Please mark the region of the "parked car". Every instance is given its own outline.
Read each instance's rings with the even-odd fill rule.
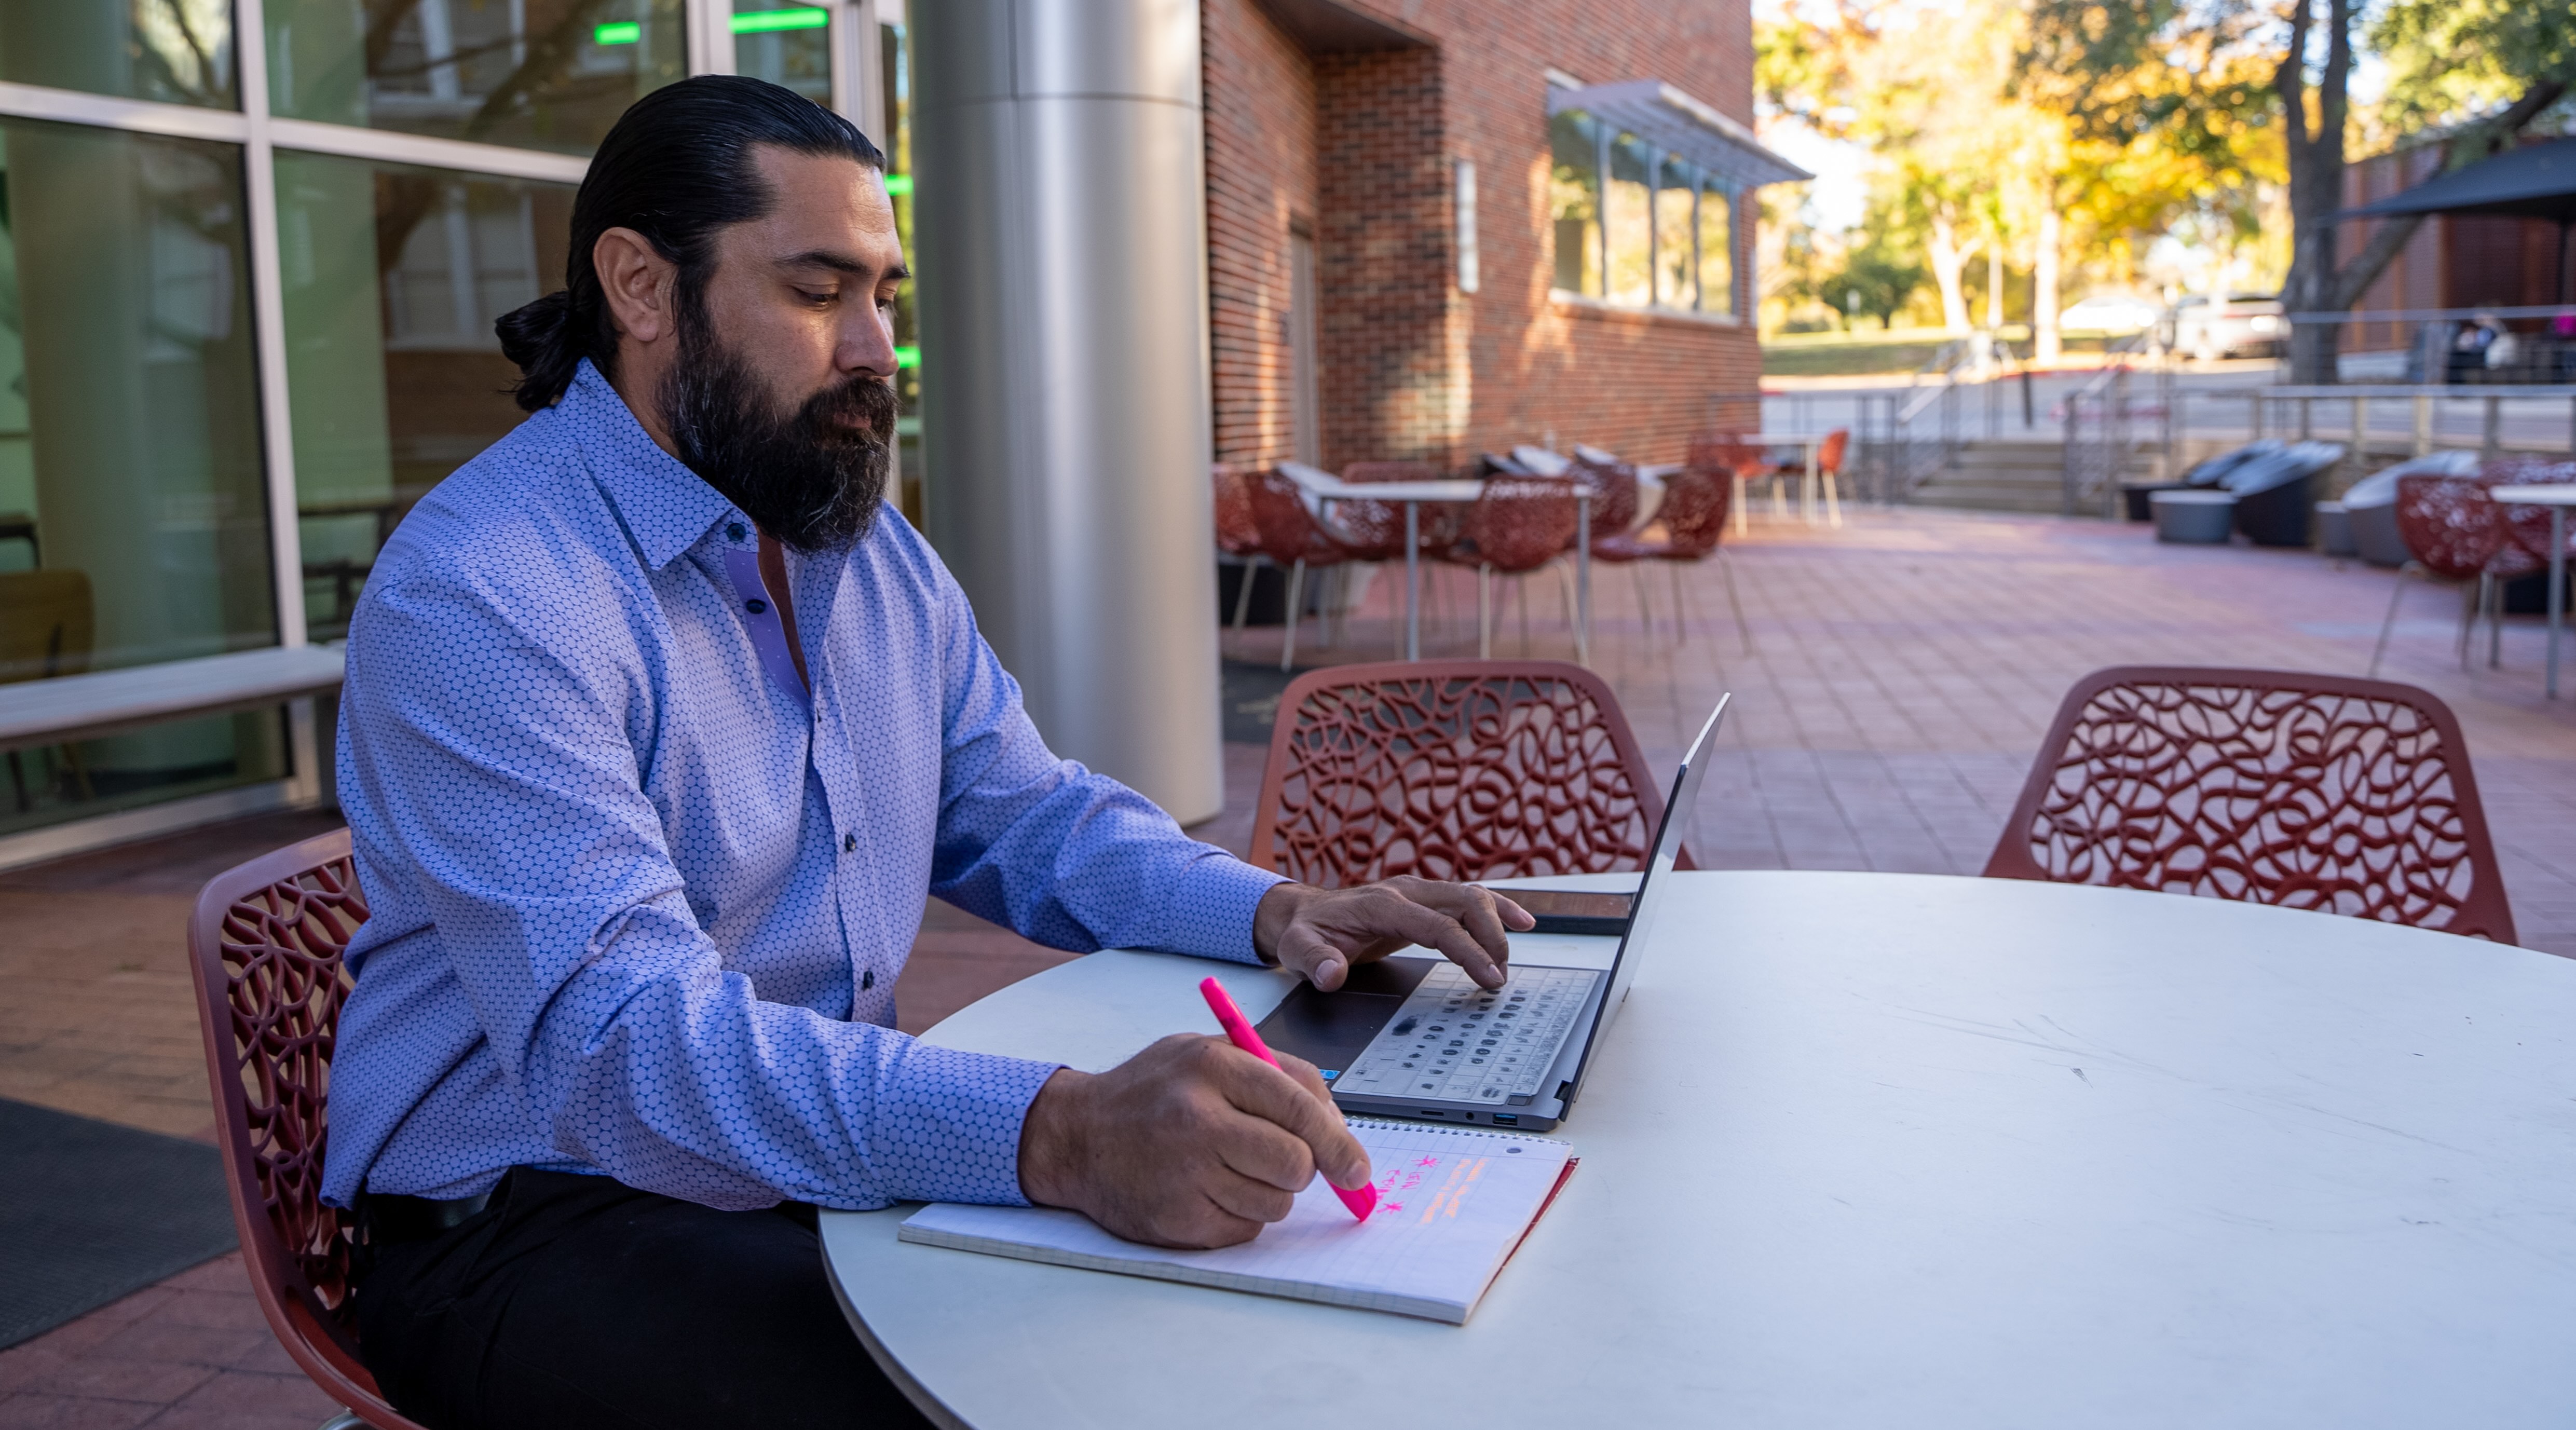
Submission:
[[[2289,332],[2276,294],[2229,294],[2222,306],[2214,307],[2206,294],[2181,298],[2165,316],[2159,336],[2167,349],[2202,361],[2241,356],[2279,357]]]
[[[2156,325],[2162,315],[2161,309],[2151,299],[2123,293],[2092,294],[2065,309],[2059,314],[2060,331],[2120,335],[2142,332]]]

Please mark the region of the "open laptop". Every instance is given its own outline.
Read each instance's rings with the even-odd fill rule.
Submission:
[[[1555,1127],[1579,1095],[1593,1055],[1623,1004],[1645,947],[1670,896],[1670,879],[1689,812],[1696,804],[1715,736],[1731,696],[1722,697],[1684,755],[1608,971],[1512,962],[1505,988],[1485,991],[1447,959],[1392,957],[1354,967],[1343,989],[1328,994],[1302,983],[1258,1027],[1268,1046],[1306,1058],[1319,1068],[1345,1112],[1546,1130]]]

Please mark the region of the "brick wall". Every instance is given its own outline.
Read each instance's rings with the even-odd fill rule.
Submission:
[[[1678,460],[1689,433],[1707,424],[1710,395],[1758,385],[1759,351],[1750,326],[1604,309],[1550,297],[1553,262],[1547,207],[1547,69],[1593,82],[1659,77],[1750,123],[1751,36],[1748,0],[1346,0],[1430,42],[1417,50],[1307,55],[1250,0],[1202,0],[1207,77],[1211,263],[1218,459],[1258,465],[1289,454],[1288,229],[1311,213],[1322,280],[1322,432],[1326,465],[1373,457],[1423,457],[1449,465],[1553,433],[1559,446],[1586,441],[1646,461]],[[1450,164],[1468,158],[1478,165],[1481,292],[1456,290]],[[1736,270],[1747,274],[1753,254],[1750,199],[1738,207]]]

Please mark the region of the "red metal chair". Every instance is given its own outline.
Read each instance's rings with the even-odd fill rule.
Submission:
[[[2491,611],[2490,666],[2500,663],[2501,582],[2545,568],[2546,558],[2516,542],[2504,508],[2491,493],[2488,477],[2409,475],[2399,478],[2395,513],[2400,536],[2415,559],[2399,572],[2368,672],[2377,675],[2408,576],[2461,584],[2463,603],[2456,653],[2463,669],[2467,668],[2470,635],[2478,613]]]
[[[1694,454],[1705,458],[1667,477],[1665,495],[1645,533],[1618,532],[1594,540],[1592,554],[1596,561],[1627,565],[1635,579],[1640,611],[1651,637],[1652,621],[1643,569],[1647,561],[1663,561],[1671,573],[1677,643],[1686,642],[1688,619],[1681,567],[1714,558],[1723,576],[1744,652],[1751,653],[1752,645],[1731,565],[1719,544],[1733,504],[1728,481],[1740,492],[1741,474],[1727,463],[1724,448],[1693,443]]]
[[[289,846],[215,877],[201,891],[189,929],[189,943],[224,1165],[247,1270],[264,1315],[290,1358],[326,1393],[351,1409],[331,1426],[362,1423],[380,1430],[418,1430],[388,1405],[359,1358],[348,1284],[353,1228],[340,1213],[319,1201],[328,1127],[328,1083],[337,1019],[350,984],[341,953],[367,915],[346,829]]]
[[[1263,560],[1260,531],[1253,518],[1248,478],[1238,469],[1220,462],[1212,467],[1215,540],[1220,552],[1240,558],[1243,566],[1232,624],[1238,633],[1246,624],[1255,575]]]
[[[1591,528],[1596,540],[1608,535],[1623,534],[1636,524],[1641,502],[1640,480],[1634,464],[1589,454],[1579,447],[1569,474],[1592,488]]]
[[[2298,672],[2219,668],[2115,667],[2088,674],[2068,692],[1988,865],[1986,876],[2165,891],[2311,909],[2514,943],[2515,930],[2461,730],[2446,705],[2426,691],[2398,683]]]
[[[1283,692],[1256,810],[1249,862],[1326,888],[1368,883],[1403,874],[1459,881],[1640,869],[1662,814],[1660,789],[1607,683],[1587,669],[1557,661],[1399,661],[1332,667],[1304,673]]]
[[[1291,669],[1302,605],[1304,576],[1309,569],[1333,567],[1350,558],[1347,548],[1307,509],[1300,488],[1290,478],[1268,470],[1249,480],[1248,495],[1253,526],[1259,536],[1259,554],[1290,571],[1281,670]]]
[[[1770,466],[1763,449],[1739,433],[1730,431],[1712,431],[1693,436],[1688,445],[1685,468],[1713,473],[1722,477],[1727,488],[1729,510],[1736,535],[1743,536],[1748,532],[1748,503],[1747,482],[1762,475]]]
[[[2476,476],[2504,508],[2510,539],[2544,566],[2549,558],[2550,509],[2513,503],[2510,487],[2522,485],[2551,485],[2576,483],[2576,461],[2516,457],[2485,464]],[[2576,532],[2569,536],[2570,552],[2576,552]]]
[[[1468,511],[1461,540],[1443,556],[1453,564],[1472,566],[1478,573],[1479,657],[1491,657],[1491,578],[1498,573],[1516,577],[1523,655],[1528,653],[1529,639],[1525,576],[1555,562],[1572,548],[1578,525],[1576,486],[1571,480],[1497,475],[1487,479],[1479,497]],[[1560,570],[1566,621],[1572,623],[1570,579]]]

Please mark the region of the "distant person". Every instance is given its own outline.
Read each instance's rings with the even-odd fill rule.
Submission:
[[[2489,351],[2500,339],[2508,335],[2501,322],[2491,313],[2480,312],[2462,325],[2451,341],[2447,374],[2448,382],[2456,384],[2477,380],[2471,375],[2490,368]]]
[[[1332,892],[1287,882],[1189,838],[1140,795],[1047,751],[939,557],[883,500],[896,411],[890,305],[907,275],[875,147],[847,122],[779,86],[705,76],[654,91],[607,134],[574,201],[566,288],[500,320],[529,420],[433,490],[385,545],[352,622],[337,768],[371,916],[347,952],[357,982],[338,1027],[325,1200],[356,1209],[366,1241],[355,1294],[363,1357],[398,1410],[440,1430],[509,1426],[911,1426],[925,1423],[857,1342],[825,1279],[813,1211],[922,1199],[1068,1206],[1129,1237],[1194,1246],[1241,1241],[1282,1216],[1315,1174],[1356,1187],[1369,1168],[1311,1065],[1276,1070],[1212,1037],[1172,1036],[1105,1074],[927,1046],[895,1031],[894,993],[929,893],[1059,949],[1150,948],[1291,968],[1329,989],[1356,963],[1419,942],[1499,986],[1518,908],[1480,889],[1414,880]]]

